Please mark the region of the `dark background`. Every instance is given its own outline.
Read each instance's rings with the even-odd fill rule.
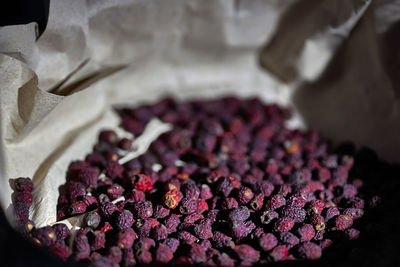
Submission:
[[[366,184],[365,194],[379,194],[382,198],[382,204],[375,210],[366,214],[361,221],[357,223],[361,233],[360,239],[352,242],[337,242],[334,247],[324,252],[322,260],[316,262],[286,263],[279,264],[279,266],[385,266],[400,266],[400,262],[397,251],[400,246],[400,203],[398,193],[400,186],[400,166],[383,162],[377,159],[376,154],[367,149],[357,153],[356,159],[360,164],[358,169],[354,170],[354,174],[363,178]],[[2,211],[0,209],[0,266],[77,266],[70,262],[62,263],[44,250],[33,246],[10,227]],[[11,0],[6,4],[2,3],[0,10],[0,26],[23,24],[34,22],[38,23],[39,32],[42,33],[46,27],[49,8],[49,0]]]

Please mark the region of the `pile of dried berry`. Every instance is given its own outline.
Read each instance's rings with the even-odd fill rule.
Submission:
[[[132,140],[120,138],[111,130],[102,131],[92,153],[84,160],[72,162],[67,173],[67,184],[61,188],[58,203],[58,221],[73,216],[84,216],[83,223],[78,233],[70,233],[67,227],[61,223],[38,229],[28,219],[27,211],[32,201],[32,183],[26,177],[15,180],[15,210],[21,231],[35,243],[48,249],[62,259],[90,262],[94,266],[133,266],[137,264],[164,264],[218,266],[246,266],[288,260],[320,258],[324,250],[337,240],[358,238],[360,233],[353,225],[369,207],[375,207],[380,198],[374,197],[367,201],[358,191],[364,185],[361,179],[348,176],[354,162],[351,156],[333,154],[328,142],[315,131],[290,130],[284,124],[289,115],[288,111],[275,105],[265,105],[256,99],[244,100],[230,97],[211,101],[176,102],[171,99],[165,99],[151,106],[117,110],[122,120],[122,127],[136,135],[140,135],[151,118],[156,117],[173,125],[173,129],[156,140],[145,154],[122,165],[118,161],[125,152],[132,149]]]

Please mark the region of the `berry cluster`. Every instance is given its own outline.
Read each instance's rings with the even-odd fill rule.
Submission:
[[[173,129],[153,142],[149,150],[138,158],[121,165],[118,161],[126,151],[132,149],[132,140],[124,138],[120,139],[113,130],[105,130],[100,133],[98,142],[85,160],[72,162],[67,173],[67,181],[58,200],[58,220],[82,214],[84,223],[76,235],[72,235],[64,224],[35,229],[21,206],[29,208],[32,196],[15,196],[15,210],[21,225],[31,224],[22,231],[37,244],[48,248],[62,259],[90,262],[94,266],[133,266],[137,264],[165,264],[219,266],[246,266],[287,260],[308,259],[314,260],[321,257],[322,251],[341,238],[356,240],[360,233],[353,225],[363,214],[365,209],[380,202],[376,196],[369,206],[358,190],[363,186],[362,179],[348,177],[355,161],[350,155],[337,155],[332,153],[328,142],[315,131],[290,130],[284,124],[290,112],[275,105],[265,105],[256,99],[244,100],[230,97],[211,101],[176,102],[171,99],[165,99],[153,105],[117,110],[122,120],[122,127],[136,135],[140,135],[151,118],[156,117],[173,125]],[[19,178],[17,194],[30,190],[26,178]]]

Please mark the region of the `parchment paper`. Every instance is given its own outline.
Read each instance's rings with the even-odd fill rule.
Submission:
[[[103,0],[71,1],[53,0],[50,4],[49,18],[46,30],[37,40],[35,23],[0,28],[0,183],[1,204],[3,209],[9,209],[12,192],[8,185],[10,177],[33,177],[35,188],[31,216],[38,226],[55,223],[58,186],[65,182],[65,172],[70,161],[83,158],[94,144],[99,128],[118,126],[118,117],[111,110],[111,105],[135,105],[156,100],[170,93],[180,99],[193,98],[213,98],[233,93],[241,97],[257,96],[266,102],[274,102],[295,107],[295,119],[289,122],[291,127],[304,127],[315,126],[325,134],[337,140],[350,138],[360,144],[370,145],[388,159],[400,158],[394,151],[400,147],[398,116],[395,112],[398,102],[383,63],[379,61],[381,39],[399,20],[396,14],[383,15],[389,6],[393,8],[400,1],[358,1],[234,0],[206,1],[202,0],[180,1]],[[368,138],[361,134],[373,126],[386,124],[382,132],[368,131]],[[340,69],[339,75],[327,80],[328,73]],[[363,114],[346,114],[359,109]],[[140,140],[151,141],[151,137],[142,136]],[[351,128],[336,128],[349,124]],[[365,59],[358,63],[359,56]]]

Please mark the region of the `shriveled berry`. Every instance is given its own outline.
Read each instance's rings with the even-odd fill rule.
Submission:
[[[197,201],[197,200],[187,198],[183,198],[181,202],[180,203],[179,211],[183,214],[190,214],[196,211],[198,206]]]
[[[72,203],[69,209],[69,211],[70,215],[83,214],[86,210],[87,206],[86,205],[83,201],[79,201]]]
[[[88,242],[88,238],[85,236],[77,236],[74,241],[74,249],[75,259],[79,260],[88,259],[90,255],[90,246]]]
[[[99,207],[100,207],[101,212],[106,219],[111,217],[114,213],[119,211],[118,207],[114,204],[110,202],[104,202],[106,203],[101,203]]]
[[[253,199],[254,195],[253,191],[249,188],[247,187],[243,187],[239,190],[238,195],[238,202],[242,205],[244,205],[251,201]]]
[[[343,214],[349,217],[353,220],[356,220],[362,217],[364,213],[365,212],[361,209],[357,208],[348,208],[343,211]]]
[[[153,181],[151,177],[144,174],[137,174],[139,175],[135,176],[135,181],[133,185],[133,188],[145,192],[151,191],[153,188]]]
[[[104,248],[105,248],[106,240],[106,236],[104,232],[97,231],[89,235],[89,240],[92,250],[98,250]]]
[[[85,185],[79,182],[71,181],[70,180],[67,184],[67,193],[69,197],[70,201],[74,202],[78,199],[85,196],[86,194],[86,189]]]
[[[114,262],[118,264],[122,261],[123,254],[121,248],[116,246],[113,246],[109,248],[107,253],[106,256]]]
[[[177,228],[180,223],[181,222],[179,217],[177,215],[173,214],[171,214],[165,221],[165,225],[167,228],[169,233],[172,233],[177,231]]]
[[[104,130],[100,132],[99,137],[98,136],[99,141],[102,141],[108,143],[112,145],[115,145],[118,141],[118,137],[114,130]]]
[[[267,234],[263,234],[259,237],[258,242],[259,246],[265,251],[268,251],[272,249],[277,246],[278,242],[277,238],[271,233],[265,233]]]
[[[271,211],[279,208],[285,205],[286,203],[286,202],[285,198],[281,195],[279,194],[275,194],[277,195],[273,195],[267,199],[265,206],[267,210],[271,210]]]
[[[216,192],[223,195],[223,196],[228,197],[231,192],[233,189],[234,188],[232,184],[227,178],[224,177],[220,179],[219,178],[218,183],[216,188]]]
[[[264,195],[262,194],[257,194],[254,198],[250,203],[250,207],[254,210],[257,211],[261,209],[263,205],[264,201]]]
[[[175,189],[168,191],[163,197],[163,202],[166,207],[170,209],[173,209],[177,207],[181,201],[182,200],[182,196],[181,192]]]
[[[325,222],[324,218],[321,215],[315,214],[310,217],[309,221],[315,228],[315,230],[320,231],[324,230],[325,228]]]
[[[220,254],[222,255],[217,256],[216,262],[218,266],[229,267],[234,267],[235,265],[235,260],[229,257],[229,255],[225,253]]]
[[[123,194],[125,190],[121,185],[115,183],[113,184],[107,188],[107,193],[110,198],[110,199],[114,199],[119,198]]]
[[[246,220],[250,217],[250,213],[249,209],[245,206],[240,206],[239,208],[233,209],[233,210],[229,212],[228,217],[232,222],[241,222]]]
[[[181,241],[189,244],[195,242],[199,240],[195,237],[195,236],[190,233],[186,231],[180,231],[178,234],[178,239]]]
[[[169,247],[170,247],[170,248],[173,252],[174,254],[175,252],[178,248],[180,244],[179,240],[175,238],[168,238],[166,239],[161,243],[163,244]]]
[[[88,168],[83,168],[78,172],[77,173],[74,180],[80,182],[86,186],[96,188],[97,186],[97,182],[99,174],[99,169],[96,167],[86,167]]]
[[[338,230],[344,230],[352,226],[353,222],[353,221],[349,216],[345,215],[339,215],[335,220],[335,225]]]
[[[279,217],[278,213],[274,211],[270,211],[266,210],[268,211],[264,211],[260,217],[260,220],[262,224],[268,224],[270,223],[275,219]]]
[[[229,247],[233,248],[234,246],[234,242],[233,244],[232,238],[222,233],[222,232],[217,231],[213,233],[212,239],[213,243],[216,248],[220,248]]]
[[[133,225],[134,221],[133,215],[130,211],[126,210],[121,211],[116,218],[116,220],[115,224],[117,228],[117,229],[121,230],[129,228]]]
[[[305,224],[301,226],[297,229],[297,234],[299,235],[301,243],[302,242],[304,242],[309,241],[314,238],[315,234],[315,231],[313,225],[309,224]]]
[[[292,219],[296,222],[294,223],[300,223],[304,221],[306,217],[306,212],[303,208],[296,206],[288,206],[286,205],[281,209],[280,214],[283,217],[287,217]]]
[[[57,240],[62,240],[68,237],[70,233],[70,231],[68,227],[63,223],[56,223],[58,224],[54,224],[52,227],[57,238]]]
[[[124,171],[124,167],[117,162],[115,161],[109,161],[106,166],[106,172],[107,176],[111,178],[111,179],[122,178],[123,176]]]
[[[129,192],[127,197],[130,199],[132,199],[134,202],[145,201],[146,199],[145,193],[143,191],[135,189],[134,189],[130,192]]]
[[[145,219],[138,219],[134,224],[134,228],[136,231],[138,236],[141,237],[148,237],[150,234],[151,229],[152,225],[150,221]]]
[[[207,259],[206,253],[204,249],[201,245],[194,243],[189,244],[190,248],[189,249],[188,256],[192,259],[194,263],[198,264],[206,261]]]
[[[298,247],[297,252],[300,258],[306,259],[313,260],[319,259],[321,256],[322,250],[321,252],[321,247],[314,243],[310,242],[307,242],[303,243]]]
[[[208,239],[212,237],[213,236],[211,224],[211,221],[207,219],[203,219],[195,226],[194,231],[197,237],[201,239]]]
[[[290,218],[286,217],[285,217],[277,220],[274,225],[274,231],[278,232],[282,232],[291,230],[291,229],[294,225],[294,220]]]
[[[165,264],[169,263],[173,258],[174,257],[174,253],[172,249],[168,246],[166,245],[160,244],[155,251],[154,256],[156,263]]]
[[[307,198],[306,194],[302,193],[297,193],[288,198],[287,205],[294,205],[300,207],[304,207],[307,202]]]
[[[286,259],[288,256],[289,252],[286,246],[282,245],[278,245],[280,246],[276,246],[270,253],[271,258],[276,262],[282,261]]]
[[[200,194],[200,190],[196,185],[196,184],[191,182],[187,182],[183,184],[181,188],[181,192],[182,192],[185,198],[197,200],[199,198]]]
[[[299,244],[300,241],[298,237],[297,237],[293,234],[290,232],[283,232],[279,233],[279,238],[283,244],[285,244],[288,249],[290,249],[298,244]]]
[[[48,226],[45,227],[37,229],[33,232],[33,236],[37,238],[43,246],[50,246],[54,244],[56,242],[57,238],[57,237],[52,227]]]
[[[25,220],[27,221],[21,221],[17,222],[17,229],[24,235],[25,235],[31,232],[35,227],[35,226],[34,222],[30,220]]]
[[[321,214],[325,206],[324,202],[320,200],[313,200],[309,203],[308,208],[308,214]]]
[[[14,193],[14,199],[15,203],[23,203],[29,205],[33,204],[32,203],[33,198],[31,192],[27,191],[18,191]]]
[[[153,216],[156,218],[161,218],[159,219],[167,217],[170,213],[170,210],[166,208],[159,204],[154,207]]]
[[[134,241],[137,237],[137,235],[133,229],[131,228],[126,228],[128,229],[124,229],[118,232],[116,239],[116,245],[123,249],[132,247]]]
[[[274,190],[274,185],[268,181],[262,180],[263,181],[258,181],[253,184],[253,191],[256,193],[260,193],[264,195],[266,197],[270,196]]]
[[[152,216],[153,212],[153,210],[152,203],[149,201],[140,201],[133,204],[133,214],[137,217],[141,219],[146,219]]]
[[[17,178],[14,182],[14,185],[16,190],[22,192],[32,192],[33,190],[33,183],[31,179],[30,178],[26,178],[20,177],[21,178]]]
[[[60,243],[58,243],[50,247],[50,252],[51,252],[59,258],[64,261],[65,261],[72,255],[72,251],[69,247],[64,244]]]
[[[338,215],[340,215],[340,212],[338,208],[336,207],[332,207],[328,208],[325,212],[325,221],[329,221],[332,218]]]
[[[154,240],[158,241],[166,239],[168,236],[168,230],[165,225],[161,224],[157,225],[152,231],[152,235],[154,239]]]
[[[260,257],[260,252],[256,250],[250,246],[245,244],[241,244],[243,245],[237,245],[234,249],[234,250],[240,259],[247,262],[254,263],[258,261]]]
[[[350,240],[354,240],[358,239],[359,235],[360,235],[360,231],[354,228],[349,228],[344,231],[346,238]]]

